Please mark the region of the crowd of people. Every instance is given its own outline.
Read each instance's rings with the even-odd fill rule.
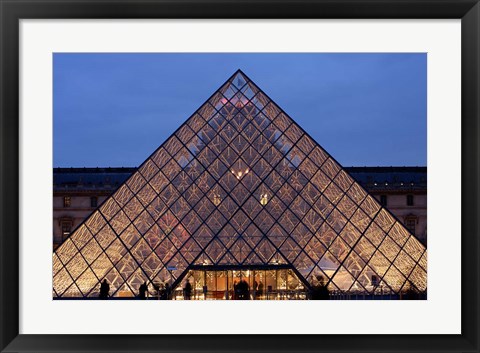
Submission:
[[[165,283],[164,285],[160,285],[153,283],[154,289],[157,295],[157,299],[164,300],[168,300],[171,296],[171,292],[169,284]],[[99,298],[104,300],[110,298],[110,286],[106,279],[101,282],[100,289]],[[145,282],[139,286],[138,291],[136,298],[143,300],[147,299],[149,295],[148,286],[146,282]]]
[[[236,280],[233,285],[233,290],[230,299],[239,300],[243,300],[256,299],[260,299],[263,295],[263,285],[262,280],[258,283],[254,280],[251,292],[249,285],[245,279],[241,279],[238,281]],[[157,294],[157,299],[163,300],[167,300],[171,299],[171,288],[168,283],[161,285],[153,283],[154,290]],[[110,286],[106,279],[101,282],[99,298],[102,299],[108,299],[110,296]],[[183,288],[183,300],[191,300],[192,296],[193,288],[189,280],[187,279]],[[148,286],[146,282],[145,282],[139,286],[136,298],[143,300],[149,296]],[[208,291],[207,286],[203,286],[204,299],[206,299]]]
[[[263,295],[263,284],[261,280],[258,284],[255,279],[251,291],[247,281],[243,278],[238,281],[235,281],[233,287],[233,298],[231,299],[237,300],[241,300],[260,299]]]

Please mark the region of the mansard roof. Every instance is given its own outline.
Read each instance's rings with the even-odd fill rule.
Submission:
[[[427,189],[427,167],[397,166],[376,166],[354,167],[350,166],[343,169],[363,187],[370,192],[375,192],[383,190],[388,190],[398,192],[402,192],[417,191],[426,193]],[[53,169],[54,192],[62,192],[82,190],[103,189],[108,190],[115,189],[129,178],[137,169],[136,167],[99,167],[95,168],[87,167],[70,167],[68,168],[60,167]]]

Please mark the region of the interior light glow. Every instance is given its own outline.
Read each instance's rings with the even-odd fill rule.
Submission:
[[[261,205],[265,206],[268,202],[268,195],[266,192],[265,194],[261,194],[260,197],[260,201]]]

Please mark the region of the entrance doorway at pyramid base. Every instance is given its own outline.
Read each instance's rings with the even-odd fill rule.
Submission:
[[[304,300],[308,299],[309,286],[300,279],[291,266],[278,265],[274,266],[203,266],[191,266],[177,281],[177,284],[173,290],[171,299],[176,300],[184,300],[189,298],[192,300]],[[190,297],[185,289],[187,286],[187,280],[190,283],[191,289]]]

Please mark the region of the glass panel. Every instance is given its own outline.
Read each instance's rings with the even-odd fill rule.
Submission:
[[[160,171],[150,180],[150,184],[157,193],[160,193],[169,182],[166,176]]]
[[[197,242],[191,238],[183,245],[183,246],[180,251],[182,255],[189,263],[193,263],[195,259],[198,255],[200,253],[201,249]]]
[[[394,261],[395,257],[396,257],[400,250],[400,248],[396,244],[391,238],[387,236],[383,241],[379,248],[382,252],[390,261]]]
[[[158,244],[162,241],[165,236],[165,235],[156,224],[145,233],[144,238],[152,249],[155,249]]]
[[[63,268],[63,265],[59,259],[57,255],[57,254],[54,253],[53,258],[53,263],[52,268],[53,272],[53,276],[55,276],[55,274]]]
[[[215,210],[206,221],[206,223],[211,231],[215,233],[215,234],[219,232],[225,224],[227,221],[220,211],[216,210]]]
[[[396,222],[395,224],[389,232],[389,236],[398,244],[401,246],[403,246],[409,237],[410,236],[408,232],[400,223]]]
[[[116,235],[111,227],[107,224],[95,235],[95,238],[99,244],[103,249],[106,249],[116,237]]]
[[[315,235],[316,235],[319,240],[326,246],[329,247],[334,240],[337,236],[337,234],[328,224],[324,223],[322,225]]]
[[[108,221],[120,210],[120,207],[117,203],[113,197],[110,197],[112,198],[107,199],[100,208],[100,212],[103,214],[104,218]]]
[[[113,241],[111,245],[107,248],[106,253],[110,259],[113,264],[117,263],[120,259],[126,252],[126,249],[119,239],[117,239]]]
[[[388,284],[390,288],[397,292],[401,289],[404,284],[406,279],[405,278],[394,266],[391,266],[385,275],[383,279]]]
[[[365,233],[365,235],[377,248],[383,240],[385,236],[385,234],[375,223],[371,223],[370,227],[369,227]]]
[[[418,290],[422,291],[426,291],[427,287],[427,275],[425,271],[419,266],[417,265],[410,276],[409,279],[415,286]]]
[[[143,263],[142,265],[142,269],[146,272],[149,277],[150,278],[154,278],[163,265],[156,255],[155,253],[151,253]]]
[[[373,244],[364,237],[362,237],[357,243],[354,249],[356,253],[360,255],[360,257],[366,261],[368,261],[376,249]]]
[[[76,283],[83,295],[87,295],[93,288],[95,286],[99,283],[98,279],[95,275],[92,270],[88,269],[77,279]]]
[[[354,214],[351,218],[350,220],[360,232],[364,232],[372,220],[359,208]]]
[[[155,222],[154,221],[151,217],[147,211],[143,211],[133,222],[136,228],[139,232],[142,235],[146,233],[150,227],[152,227]]]
[[[173,179],[172,183],[177,190],[181,193],[183,193],[192,183],[193,182],[190,177],[186,171],[182,171]]]
[[[142,177],[140,173],[135,173],[127,180],[126,184],[133,193],[137,193],[146,183],[145,179]]]
[[[294,201],[290,204],[290,208],[295,214],[299,219],[303,219],[303,218],[306,214],[310,208],[308,204],[307,204],[301,196],[297,196]]]
[[[284,242],[280,247],[280,250],[282,254],[286,257],[289,262],[293,262],[300,252],[301,250],[297,244],[291,239],[287,238]]]
[[[188,125],[183,125],[176,133],[176,135],[180,141],[184,143],[185,144],[193,137],[194,133],[189,127]]]
[[[123,244],[129,249],[139,240],[141,236],[137,230],[133,225],[130,225],[120,236],[120,238]]]
[[[56,292],[58,296],[63,296],[62,295],[67,288],[74,282],[64,267],[63,269],[58,272],[54,277],[53,280],[53,284],[55,291]]]
[[[210,228],[205,225],[201,225],[198,229],[193,236],[194,238],[200,246],[205,247],[206,247],[209,242],[210,242],[214,235]]]
[[[329,249],[330,253],[331,252],[341,263],[350,251],[350,247],[339,237],[337,237],[332,244]]]
[[[402,250],[399,254],[394,263],[396,267],[400,270],[404,276],[409,276],[411,272],[415,266],[415,262],[407,253]]]
[[[259,229],[252,224],[250,224],[247,229],[242,236],[243,238],[251,248],[254,248],[258,243],[262,237],[262,234]]]
[[[107,273],[109,271],[113,268],[113,264],[110,261],[105,253],[102,253],[97,259],[91,266],[91,268],[99,280],[102,281],[104,277]]]
[[[343,194],[343,193],[334,183],[330,183],[328,187],[324,190],[324,194],[332,204],[337,204],[340,199],[342,198]]]
[[[81,249],[92,237],[92,235],[89,231],[85,225],[81,225],[70,238],[78,249]],[[69,259],[64,259],[62,256],[62,252],[59,252],[60,259],[65,263]],[[73,250],[70,245],[65,246],[69,251],[71,255]]]
[[[367,195],[363,188],[358,184],[356,183],[354,183],[347,192],[348,195],[352,200],[358,204],[362,204],[361,203]]]
[[[99,256],[102,251],[102,250],[98,244],[95,240],[96,239],[92,239],[89,243],[88,242],[82,250],[82,255],[89,265],[90,264]]]
[[[402,250],[406,251],[415,261],[418,261],[423,253],[424,251],[424,247],[417,239],[412,236],[411,235],[409,239]]]
[[[80,254],[81,253],[77,253],[69,262],[66,266],[65,266],[71,276],[75,279],[86,269],[88,265]]]
[[[377,213],[380,209],[380,207],[378,203],[372,196],[368,195],[364,200],[361,205],[362,210],[372,218],[374,218]]]
[[[343,240],[347,242],[350,246],[352,246],[357,242],[361,235],[359,231],[354,227],[352,223],[348,222],[345,226],[340,234]]]
[[[377,251],[370,260],[369,265],[373,269],[381,276],[383,276],[389,267],[390,266],[390,262],[378,251]]]
[[[340,265],[339,261],[329,252],[327,250],[324,255],[318,264],[318,265],[326,275],[331,279],[333,275]]]
[[[311,208],[303,219],[303,223],[313,232],[315,232],[320,227],[324,220],[323,219],[319,214],[312,209]]]
[[[120,234],[130,223],[129,219],[123,211],[119,211],[112,219],[110,222],[110,224],[115,232],[116,234]]]
[[[357,205],[346,195],[345,195],[338,204],[337,207],[344,216],[348,218],[352,217],[353,214],[357,208]]]
[[[341,267],[338,271],[333,278],[333,281],[337,287],[341,290],[346,291],[348,291],[352,285],[354,281],[354,280],[350,273],[343,267]]]
[[[305,251],[308,256],[315,262],[317,263],[324,254],[326,250],[326,248],[318,239],[318,238],[313,236],[305,247]]]
[[[150,159],[156,164],[158,168],[161,168],[170,160],[171,156],[166,152],[164,148],[159,148]]]
[[[288,236],[288,234],[280,225],[276,224],[274,224],[270,229],[267,234],[267,237],[276,248],[280,247],[281,245],[285,240]]]
[[[83,295],[75,284],[72,284],[62,295],[62,297],[80,297]]]
[[[159,170],[155,163],[150,159],[148,159],[139,169],[138,171],[140,172],[145,179],[145,180],[149,181],[158,171]]]
[[[388,232],[394,224],[395,222],[394,218],[389,214],[389,212],[384,209],[382,209],[378,214],[376,218],[375,217],[375,222],[386,232]]]
[[[92,234],[96,234],[106,223],[105,219],[103,217],[100,212],[96,211],[86,220],[85,224],[88,228]]]
[[[345,225],[347,221],[345,217],[336,209],[334,209],[326,220],[329,225],[334,229],[337,234],[342,230]]]

